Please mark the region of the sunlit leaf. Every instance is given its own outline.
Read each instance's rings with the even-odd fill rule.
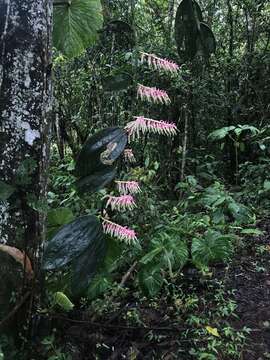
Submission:
[[[69,57],[77,56],[94,42],[97,36],[97,30],[101,28],[102,24],[102,10],[100,0],[72,0],[65,3],[56,0],[54,3],[54,11],[53,16],[54,20],[53,35],[53,45],[65,55]]]
[[[209,333],[214,336],[216,337],[220,337],[220,335],[217,329],[218,328],[212,328],[211,326],[207,326],[205,327],[208,332]]]

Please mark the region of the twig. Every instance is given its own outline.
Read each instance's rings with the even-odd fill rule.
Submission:
[[[124,276],[123,276],[119,286],[121,287],[125,287],[124,286],[126,282],[129,278],[132,272],[133,272],[137,265],[138,261],[135,261],[132,265],[128,270]]]
[[[119,325],[101,324],[99,323],[82,320],[76,320],[63,317],[59,316],[51,316],[55,319],[66,321],[73,323],[81,324],[81,325],[97,327],[113,329],[135,330],[156,331],[167,331],[178,332],[182,330],[183,331],[187,330],[186,328],[174,327],[155,327],[135,326],[125,326]]]
[[[25,302],[31,294],[31,292],[30,291],[25,294],[17,305],[10,311],[6,317],[1,320],[0,324],[0,328],[4,326],[16,313],[21,307]]]

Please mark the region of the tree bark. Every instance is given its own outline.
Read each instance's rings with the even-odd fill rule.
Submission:
[[[0,320],[13,310],[30,288],[31,292],[30,300],[20,311],[19,319],[17,314],[11,317],[8,327],[16,332],[16,327],[22,330],[20,322],[24,317],[24,326],[26,318],[31,315],[34,297],[34,291],[37,281],[45,231],[45,220],[44,209],[40,209],[46,198],[47,180],[47,171],[49,152],[49,122],[52,103],[51,72],[51,60],[52,0],[0,0],[0,128],[0,187],[4,184],[12,185],[14,192],[7,198],[0,198],[0,242],[24,250],[31,260],[35,275],[35,279],[30,283],[19,265],[7,255],[0,253]],[[10,301],[10,296],[15,293],[14,301]]]

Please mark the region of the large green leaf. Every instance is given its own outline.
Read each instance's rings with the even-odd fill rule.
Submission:
[[[47,216],[47,220],[48,226],[52,226],[50,227],[57,226],[61,226],[66,224],[73,220],[74,217],[71,209],[62,207],[60,208],[52,209],[48,212]]]
[[[54,20],[53,35],[53,43],[55,47],[68,57],[73,57],[78,55],[95,41],[97,34],[97,30],[101,28],[102,24],[102,10],[100,0],[66,0],[66,4],[59,0],[54,0],[54,11],[53,16]]]
[[[71,222],[74,218],[73,214],[70,208],[61,208],[53,209],[49,210],[48,214],[47,215],[47,239],[51,239],[56,233],[59,229],[62,226]]]
[[[187,262],[189,257],[189,253],[188,248],[186,242],[182,241],[177,241],[173,242],[172,241],[171,246],[169,251],[171,258],[172,268],[176,270],[178,270],[182,268],[186,263]]]
[[[205,23],[201,22],[200,21],[200,26],[199,35],[197,39],[197,51],[201,51],[205,56],[209,56],[211,53],[215,53],[216,49],[216,42],[215,37],[211,29]]]
[[[163,284],[163,278],[161,274],[160,267],[155,265],[154,266],[150,265],[146,265],[140,270],[139,275],[139,283],[141,288],[144,292],[146,294],[151,296],[155,296],[160,290]]]
[[[72,278],[71,287],[73,295],[80,295],[87,290],[91,280],[94,276],[100,263],[103,260],[106,253],[106,243],[103,236],[103,232],[99,231],[97,235],[95,236],[95,240],[91,242],[85,251],[77,258],[72,262]]]
[[[75,184],[79,195],[84,195],[82,194],[87,193],[89,194],[102,189],[114,179],[116,175],[116,170],[114,167],[110,167],[94,173],[93,175],[87,176],[78,180]]]
[[[196,46],[197,32],[198,31],[195,13],[194,14],[193,1],[191,0],[183,0],[180,4],[178,8],[176,13],[175,24],[175,38],[180,58],[184,57],[186,59],[192,59],[195,55],[197,50]]]
[[[209,134],[208,138],[212,141],[220,140],[226,137],[230,132],[231,131],[235,129],[235,126],[227,126],[229,127],[224,127],[216,130]]]
[[[100,171],[104,169],[110,169],[114,163],[116,159],[120,156],[124,149],[126,145],[127,141],[127,136],[126,132],[122,129],[117,127],[113,127],[104,129],[96,133],[87,140],[83,146],[79,154],[78,158],[76,162],[75,171],[76,176],[80,178],[87,176],[94,175],[95,172]]]
[[[95,243],[100,241],[103,233],[102,227],[97,217],[89,215],[87,216],[83,216],[62,227],[52,239],[48,242],[47,242],[45,247],[42,268],[45,270],[53,270],[58,269],[72,262],[76,258],[86,251],[85,250],[91,246],[95,246]]]
[[[203,266],[208,266],[211,262],[223,261],[227,260],[231,253],[232,248],[231,244],[232,236],[228,235],[226,236],[214,231],[207,231],[205,235],[201,238],[194,238],[192,241],[192,246],[191,251],[192,255],[192,259],[195,264],[200,267]]]
[[[200,7],[196,1],[192,0],[183,0],[179,5],[176,13],[175,22],[175,38],[179,54],[182,59],[182,56],[185,60],[189,60],[193,59],[197,52],[197,42],[199,27],[199,23],[203,20],[201,11]]]

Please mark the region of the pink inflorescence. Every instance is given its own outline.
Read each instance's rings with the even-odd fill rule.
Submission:
[[[147,87],[143,85],[139,84],[138,83],[138,87],[137,94],[140,99],[146,99],[149,101],[158,102],[166,104],[168,104],[170,103],[170,99],[166,91],[158,89],[155,87]]]
[[[126,210],[131,210],[136,207],[136,205],[133,196],[129,195],[123,195],[118,197],[114,196],[109,196],[106,205],[106,207],[111,206],[112,209],[120,210],[124,209],[122,210],[128,209]]]
[[[179,69],[179,65],[178,65],[174,62],[169,60],[160,58],[158,57],[154,54],[150,54],[142,52],[141,61],[143,62],[145,59],[150,67],[154,67],[156,69],[162,69],[166,71],[175,72],[177,72]]]
[[[136,159],[132,150],[133,149],[125,149],[124,152],[124,157],[126,161],[132,163],[136,163]]]
[[[129,243],[136,242],[137,240],[136,234],[134,230],[128,228],[112,222],[106,219],[103,219],[103,224],[102,222],[103,228],[103,230],[105,233],[118,238],[123,241],[125,241]]]
[[[141,190],[139,186],[139,183],[135,181],[115,181],[117,185],[118,189],[118,191],[122,194],[126,195],[127,194],[135,194],[141,192]]]
[[[177,128],[175,124],[174,123],[170,123],[160,120],[162,121],[155,120],[141,116],[137,117],[135,117],[135,120],[128,123],[125,128],[128,134],[129,138],[129,140],[133,140],[137,138],[139,138],[141,133],[144,134],[147,132],[162,134],[170,136],[174,136],[177,132]]]

